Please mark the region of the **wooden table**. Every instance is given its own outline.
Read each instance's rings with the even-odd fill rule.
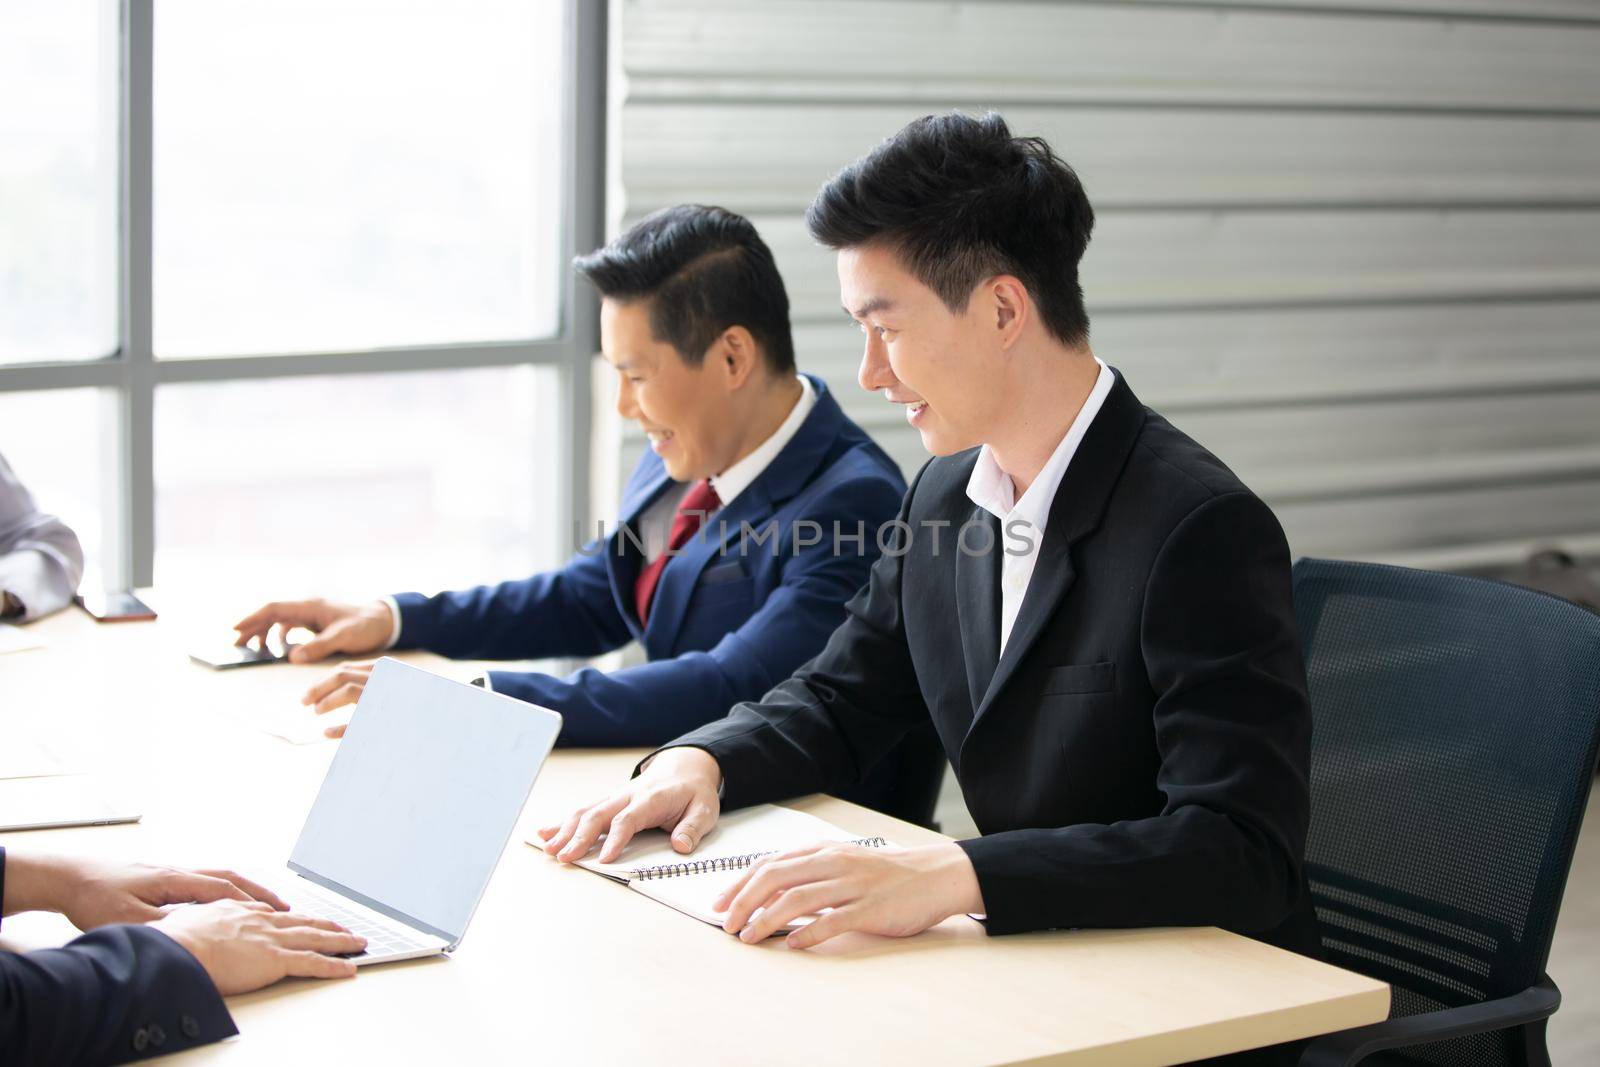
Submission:
[[[1370,1023],[1387,1017],[1386,985],[1214,928],[1058,932],[991,938],[964,916],[903,941],[851,934],[809,952],[788,951],[779,940],[752,947],[587,872],[557,864],[520,842],[533,826],[623,782],[638,752],[559,750],[541,773],[524,816],[459,950],[451,957],[364,968],[353,981],[293,981],[228,1001],[243,1036],[182,1055],[197,1063],[618,1063],[747,1064],[982,1063],[1167,1064]],[[4,845],[198,865],[281,867],[334,751],[333,742],[296,746],[262,731],[249,716],[298,713],[297,695],[326,668],[275,666],[216,673],[191,664],[185,654],[210,620],[167,612],[160,622],[98,625],[73,609],[34,626],[48,647],[0,657],[0,738],[22,729],[121,779],[142,804],[140,825],[3,835]],[[861,835],[881,834],[902,845],[935,840],[933,833],[831,798],[811,797],[793,804]],[[56,915],[7,919],[5,946],[27,948],[63,942],[73,931]],[[472,671],[429,655],[403,658],[462,678]]]

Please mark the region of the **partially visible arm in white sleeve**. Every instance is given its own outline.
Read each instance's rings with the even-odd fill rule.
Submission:
[[[38,512],[31,495],[14,474],[4,458],[0,455],[0,593],[7,593],[23,606],[22,620],[31,620],[59,609],[69,602],[82,576],[83,568],[82,548],[76,535],[56,517]]]

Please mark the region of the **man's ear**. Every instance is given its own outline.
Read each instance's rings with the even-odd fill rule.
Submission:
[[[989,280],[984,290],[986,298],[991,302],[995,328],[999,335],[998,339],[1002,348],[1010,348],[1022,334],[1027,321],[1031,316],[1031,303],[1025,286],[1012,275],[1002,275]]]
[[[741,388],[750,381],[763,357],[753,337],[745,326],[735,325],[727,328],[714,343],[707,357],[718,361],[718,365],[730,390]]]

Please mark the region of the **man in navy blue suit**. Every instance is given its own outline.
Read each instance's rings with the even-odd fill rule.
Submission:
[[[331,922],[299,915],[268,890],[229,871],[191,871],[12,852],[0,846],[0,914],[40,910],[60,912],[86,934],[63,947],[18,954],[0,952],[0,1061],[15,1067],[38,1064],[53,1067],[120,1063],[175,1052],[223,1039],[238,1032],[221,997],[257,989],[288,976],[332,978],[353,976],[356,964],[337,955],[361,951],[366,941]]]
[[[478,682],[500,692],[557,710],[565,719],[561,743],[582,746],[652,746],[723,715],[737,702],[756,699],[821,650],[881,551],[880,528],[896,515],[905,485],[894,463],[840,408],[821,379],[796,373],[786,291],[769,250],[747,219],[718,208],[682,205],[656,213],[575,266],[601,293],[601,343],[619,379],[618,413],[640,425],[651,444],[624,489],[616,531],[591,543],[561,569],[529,578],[434,596],[406,593],[357,607],[318,600],[269,604],[237,624],[239,644],[299,625],[317,635],[291,652],[293,662],[312,662],[332,654],[365,655],[391,648],[422,648],[454,658],[504,660],[597,655],[639,640],[650,662],[608,673],[586,668],[566,678],[524,671],[492,671]],[[925,823],[942,766],[942,753],[929,733],[890,753],[850,798]],[[320,713],[357,700],[372,665],[348,662],[303,698]]]

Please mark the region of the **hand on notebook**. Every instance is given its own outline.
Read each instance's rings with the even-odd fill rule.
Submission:
[[[168,905],[230,900],[264,903],[282,911],[289,906],[269,890],[228,870],[191,871],[151,865],[113,863],[74,857],[41,857],[10,853],[6,865],[6,911],[47,910],[60,912],[79,929],[86,930],[114,923],[144,923],[161,918]]]
[[[327,920],[311,918],[294,912],[278,912],[262,902],[222,901],[173,911],[151,927],[172,938],[196,958],[223,996],[253,991],[287,977],[332,978],[354,976],[357,967],[353,960],[335,958],[334,954],[357,953],[365,947],[365,939]]]
[[[343,662],[338,669],[311,687],[302,697],[302,704],[312,706],[315,713],[320,715],[358,701],[370,677],[376,661]],[[325,729],[325,735],[332,738],[341,738],[345,732],[346,724],[339,724]]]
[[[679,747],[659,752],[626,787],[602,801],[577,809],[561,824],[540,828],[537,832],[544,841],[544,851],[562,862],[571,862],[585,856],[604,833],[605,841],[598,859],[611,863],[639,830],[658,828],[668,831],[674,850],[687,855],[715,825],[720,811],[718,792],[722,774],[714,758],[702,749]]]
[[[864,848],[850,844],[826,844],[775,855],[755,865],[712,904],[717,911],[728,910],[723,928],[748,943],[759,943],[797,918],[822,912],[815,921],[789,934],[786,941],[790,948],[809,948],[849,930],[896,937],[915,935],[952,915],[983,912],[984,907],[975,872],[964,850],[952,841],[910,848]]]
[[[378,601],[365,605],[348,605],[317,599],[268,603],[233,626],[238,633],[235,644],[242,647],[258,637],[264,646],[273,627],[278,626],[287,648],[287,633],[298,626],[316,634],[314,639],[289,648],[289,661],[297,664],[313,663],[335,654],[362,655],[380,651],[388,645],[394,632],[394,616],[385,601]]]

